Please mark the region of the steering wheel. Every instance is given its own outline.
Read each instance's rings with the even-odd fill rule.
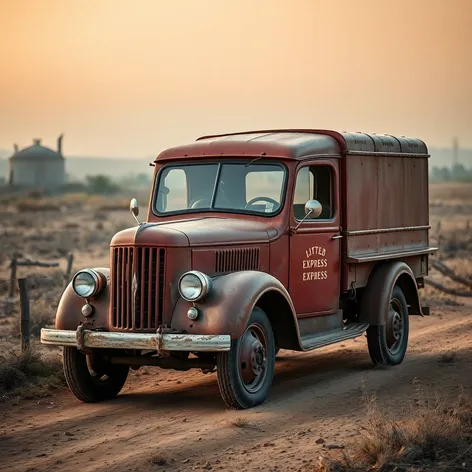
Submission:
[[[197,200],[193,202],[190,208],[194,209],[199,208],[208,208],[210,204],[210,200],[207,198],[200,198],[202,199],[197,199]]]
[[[261,200],[261,201],[265,201],[269,203],[273,203],[277,208],[279,205],[279,203],[275,200],[269,197],[256,197],[247,202],[245,209],[246,209],[250,206],[255,202]]]

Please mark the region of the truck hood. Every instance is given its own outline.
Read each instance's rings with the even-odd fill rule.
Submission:
[[[110,246],[131,245],[177,247],[188,246],[204,246],[218,244],[264,243],[278,235],[277,230],[268,223],[256,221],[240,220],[232,218],[209,217],[167,222],[145,223],[138,227],[129,228],[119,232],[112,239]]]

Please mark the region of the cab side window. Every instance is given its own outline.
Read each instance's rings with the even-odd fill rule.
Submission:
[[[322,165],[304,166],[298,171],[295,188],[293,209],[294,215],[297,220],[302,220],[305,216],[305,212],[304,208],[306,201],[315,199],[319,201],[323,209],[321,215],[316,218],[309,217],[305,220],[314,220],[331,219],[334,214],[334,210],[333,173],[330,166]]]

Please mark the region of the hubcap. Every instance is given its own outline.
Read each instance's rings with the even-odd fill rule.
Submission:
[[[243,335],[239,349],[238,358],[240,378],[246,390],[252,393],[257,392],[263,383],[266,375],[267,359],[267,340],[264,331],[261,326],[254,324],[248,327]]]
[[[404,323],[401,303],[397,299],[393,298],[390,303],[389,311],[387,320],[386,331],[387,343],[389,351],[394,354],[399,350],[404,334]]]

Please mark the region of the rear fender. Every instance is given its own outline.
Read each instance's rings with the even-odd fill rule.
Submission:
[[[279,280],[269,274],[256,271],[241,271],[220,276],[214,277],[211,291],[203,301],[191,304],[180,297],[174,309],[171,325],[172,329],[183,330],[190,334],[229,334],[234,339],[238,338],[244,331],[254,306],[259,306],[265,310],[275,330],[277,331],[277,325],[292,332],[285,336],[286,340],[283,344],[299,344],[299,334],[294,307],[289,294]],[[197,319],[192,321],[187,316],[188,309],[193,305],[198,309],[199,315]],[[282,341],[283,335],[281,328],[279,334],[275,333],[276,341],[278,335]],[[269,307],[276,307],[277,313],[273,309],[268,312]]]
[[[361,296],[359,316],[359,322],[368,323],[371,325],[384,325],[392,292],[395,285],[399,285],[405,296],[408,306],[410,315],[419,315],[423,316],[420,303],[418,290],[414,275],[410,267],[403,260],[378,264],[372,271],[369,277],[368,283]]]
[[[72,288],[72,281],[68,284],[61,297],[56,313],[55,325],[56,329],[67,330],[76,330],[79,325],[84,322],[92,323],[93,328],[99,328],[108,329],[109,325],[109,307],[110,295],[109,291],[110,269],[100,267],[93,269],[100,272],[105,276],[107,281],[106,285],[96,297],[90,299],[89,302],[93,308],[93,312],[92,316],[85,318],[81,313],[81,308],[87,302],[84,298],[77,295]]]

